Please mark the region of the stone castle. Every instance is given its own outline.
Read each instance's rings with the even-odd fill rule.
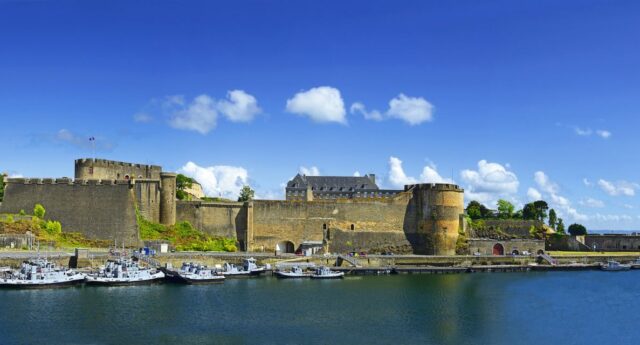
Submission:
[[[75,178],[11,178],[7,180],[4,201],[0,207],[1,213],[17,213],[21,210],[31,210],[37,202],[47,209],[46,217],[60,221],[66,231],[78,231],[90,238],[124,241],[131,246],[140,245],[136,211],[146,219],[168,225],[187,220],[195,227],[211,235],[237,238],[240,250],[293,252],[301,248],[317,247],[330,252],[364,251],[448,255],[454,255],[459,230],[463,225],[464,201],[462,188],[452,184],[424,184],[406,185],[403,190],[379,190],[374,175],[352,178],[296,176],[286,187],[287,200],[254,200],[250,202],[217,202],[176,200],[176,174],[162,171],[161,166],[128,163],[97,159],[77,159],[75,163]]]

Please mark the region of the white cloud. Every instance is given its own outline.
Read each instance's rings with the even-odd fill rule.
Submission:
[[[335,88],[327,86],[321,86],[297,93],[293,98],[287,100],[286,111],[303,116],[307,116],[317,122],[322,123],[335,122],[343,124],[347,123],[344,103],[339,90]]]
[[[586,178],[583,178],[583,184],[588,187],[594,186],[593,185],[593,183]]]
[[[391,185],[397,188],[401,188],[405,185],[418,183],[416,179],[408,176],[405,173],[402,166],[402,161],[398,158],[393,156],[389,158],[389,181]]]
[[[358,113],[362,114],[364,118],[368,120],[381,121],[383,120],[383,115],[377,110],[367,111],[364,105],[365,104],[359,103],[361,102],[356,102],[351,105],[350,109],[350,113],[353,114]]]
[[[485,160],[478,161],[478,170],[472,170],[466,169],[461,172],[462,180],[468,184],[469,191],[474,193],[507,194],[512,194],[517,192],[519,184],[518,179],[514,172],[508,171],[502,164],[488,162]]]
[[[299,168],[299,172],[301,175],[312,176],[320,176],[321,174],[319,168],[315,166],[313,166],[309,168],[302,166]]]
[[[601,208],[605,207],[604,202],[600,200],[588,197],[589,198],[584,199],[580,201],[580,204],[587,207],[596,208]]]
[[[534,180],[536,183],[545,194],[549,202],[550,207],[556,209],[561,217],[567,216],[576,221],[585,221],[589,219],[587,215],[580,213],[577,209],[573,207],[569,199],[558,194],[560,189],[558,185],[554,182],[542,171],[537,171],[534,175]]]
[[[433,106],[425,99],[421,97],[409,97],[401,93],[396,97],[389,101],[389,109],[387,113],[388,116],[400,119],[405,121],[411,125],[417,125],[424,122],[433,120]]]
[[[399,158],[391,156],[389,159],[389,183],[395,188],[401,188],[405,185],[420,183],[456,183],[452,180],[441,176],[434,165],[426,166],[423,169],[421,174],[418,179],[407,175],[402,166],[402,162]]]
[[[190,104],[186,104],[184,99],[181,95],[169,96],[162,106],[169,112],[170,118],[169,124],[176,129],[192,130],[204,135],[216,127],[217,114],[215,101],[210,97],[203,94],[195,98]]]
[[[141,113],[136,113],[133,118],[135,122],[144,123],[148,123],[152,121],[153,119],[151,115],[147,113],[143,112],[139,112]]]
[[[589,136],[594,132],[590,129],[582,129],[578,127],[575,127],[574,129],[576,134],[582,136]]]
[[[604,130],[597,130],[596,133],[599,136],[604,139],[608,139],[612,134],[610,131]]]
[[[358,171],[355,171],[353,174],[354,177],[360,177],[361,175],[362,174]]]
[[[232,90],[227,93],[227,100],[220,100],[217,105],[219,111],[231,121],[236,122],[248,122],[252,121],[254,117],[262,112],[261,108],[258,106],[256,98],[242,90]]]
[[[612,182],[603,179],[599,179],[597,183],[600,188],[606,193],[612,196],[617,196],[621,195],[628,196],[634,196],[636,190],[640,187],[638,184],[625,181]]]
[[[206,195],[211,196],[220,196],[232,199],[236,199],[242,187],[248,184],[248,174],[247,170],[241,167],[227,166],[222,165],[218,166],[202,167],[190,161],[178,171],[197,180],[202,186]]]
[[[537,201],[542,199],[542,195],[537,189],[530,187],[527,192],[527,197],[528,197],[530,201]]]
[[[550,181],[548,176],[542,171],[538,171],[534,173],[534,180],[543,192],[553,194],[557,193],[559,189],[558,185]]]

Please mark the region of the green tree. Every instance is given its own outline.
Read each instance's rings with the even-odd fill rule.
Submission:
[[[57,221],[47,221],[46,224],[45,229],[49,234],[54,235],[60,234],[62,231],[61,223]]]
[[[253,200],[255,193],[248,185],[245,185],[240,192],[238,199],[239,202],[245,202]]]
[[[503,199],[499,199],[497,203],[498,211],[498,217],[502,219],[508,219],[512,218],[514,211],[514,205],[508,201]]]
[[[466,209],[467,213],[471,218],[475,220],[480,219],[486,219],[494,217],[492,211],[482,204],[474,200],[469,203]]]
[[[587,234],[587,230],[586,227],[580,224],[574,223],[569,226],[568,229],[569,234],[573,236],[578,236],[585,235]]]
[[[178,174],[176,178],[176,198],[180,200],[187,200],[189,199],[189,195],[185,190],[190,188],[194,185],[192,184],[197,183],[194,179],[189,177],[182,174]]]
[[[536,211],[536,219],[542,222],[544,222],[544,221],[547,217],[548,204],[544,201],[542,200],[538,200],[533,203]]]
[[[549,217],[548,224],[552,229],[556,230],[558,219],[557,220],[557,215],[554,209],[551,209],[549,212]]]
[[[41,219],[43,219],[45,215],[46,211],[42,204],[36,204],[33,211],[33,215],[38,218]]]
[[[526,220],[535,220],[536,218],[536,212],[535,207],[533,203],[529,203],[525,205],[522,211],[523,211],[523,219]]]
[[[560,234],[565,234],[565,227],[562,218],[559,218],[556,227],[556,232]]]

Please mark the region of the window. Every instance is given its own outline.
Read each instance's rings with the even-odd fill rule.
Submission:
[[[327,229],[327,225],[325,222],[323,225],[323,230],[326,230]]]
[[[355,230],[355,225],[353,224],[352,223],[350,227],[352,231]]]

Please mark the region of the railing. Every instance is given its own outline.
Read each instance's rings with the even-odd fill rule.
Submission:
[[[146,263],[150,266],[156,268],[160,267],[161,266],[160,262],[146,255],[141,255],[138,251],[134,251],[132,255],[132,256],[136,258],[140,261],[142,261]]]
[[[352,265],[354,267],[360,267],[357,260],[355,259],[356,258],[339,255],[336,259],[336,266],[341,266],[341,261],[345,261]]]

